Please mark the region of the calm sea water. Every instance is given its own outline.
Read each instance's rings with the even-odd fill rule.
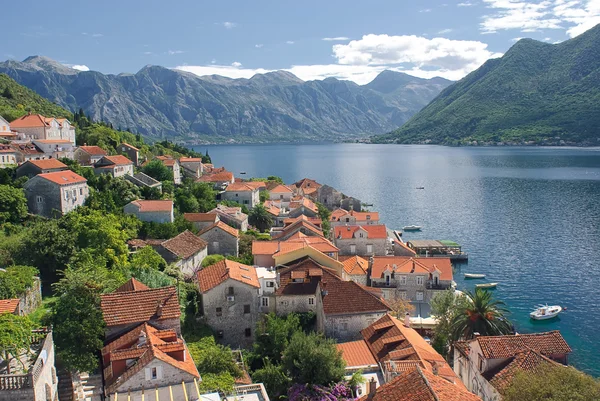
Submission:
[[[473,289],[475,282],[463,280],[463,272],[486,273],[488,281],[499,282],[495,295],[506,302],[519,332],[560,330],[573,349],[570,361],[578,368],[600,377],[600,237],[600,149],[540,148],[454,148],[430,146],[324,144],[320,145],[255,145],[198,147],[199,152],[208,150],[216,166],[224,165],[237,176],[244,170],[248,177],[280,176],[289,184],[306,176],[328,184],[347,194],[374,205],[384,223],[392,229],[415,223],[424,227],[421,233],[405,233],[405,238],[450,239],[459,242],[470,255],[468,264],[457,266],[454,275],[460,289]],[[539,303],[559,304],[569,308],[559,319],[548,322],[532,322],[527,314]]]

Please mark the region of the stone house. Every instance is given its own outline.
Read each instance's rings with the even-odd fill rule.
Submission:
[[[20,165],[16,170],[16,176],[19,177],[26,176],[30,178],[39,174],[68,170],[68,166],[56,159],[47,159],[45,160],[33,160],[27,161]]]
[[[278,270],[278,288],[275,293],[275,297],[276,303],[275,310],[278,315],[286,315],[293,312],[300,313],[311,312],[317,312],[317,294],[319,283],[328,283],[334,281],[341,281],[341,278],[335,270],[323,266],[319,264],[311,258],[307,258],[297,263]]]
[[[158,288],[150,288],[133,278],[132,278],[112,293],[101,295],[101,307],[106,325],[105,330],[105,336],[107,340],[111,341],[143,323],[148,323],[157,328],[163,330],[171,329],[180,335],[180,310],[177,292],[177,287],[173,286]]]
[[[124,214],[135,214],[141,221],[161,223],[170,223],[174,222],[173,201],[169,200],[135,200],[124,206]]]
[[[257,267],[255,268],[260,286],[259,292],[260,304],[260,313],[269,313],[275,311],[275,293],[278,288],[277,277],[277,273],[274,268]]]
[[[361,331],[372,324],[391,310],[389,306],[377,296],[353,281],[338,281],[334,280],[330,282],[320,282],[316,293],[317,315],[317,330],[323,333],[328,337],[341,341],[349,341],[359,339],[361,335]]]
[[[355,394],[359,397],[370,393],[368,389],[372,386],[376,388],[380,386],[383,382],[383,375],[377,362],[363,339],[359,340],[341,343],[337,343],[336,347],[341,354],[346,366],[344,376],[347,381],[350,381],[355,373],[359,372],[364,379],[363,383],[359,383]]]
[[[360,211],[362,207],[362,202],[358,199],[351,197],[346,197],[344,196],[340,204],[341,209]]]
[[[385,256],[388,252],[388,241],[386,225],[349,226],[338,226],[334,227],[334,243],[340,250],[340,255],[357,255],[366,257],[375,255],[380,256]]]
[[[192,224],[194,230],[201,231],[206,228],[213,225],[220,221],[219,215],[210,213],[184,213],[184,219]]]
[[[296,218],[302,216],[313,218],[318,217],[318,208],[314,202],[308,198],[302,196],[294,197],[288,206],[289,210],[289,218]]]
[[[248,227],[248,215],[242,212],[240,207],[230,207],[223,205],[219,204],[218,206],[207,213],[218,215],[220,220],[229,225],[236,228],[242,232],[247,231]]]
[[[276,266],[275,258],[296,250],[303,248],[311,247],[334,259],[338,259],[338,249],[329,241],[323,237],[313,236],[309,237],[300,232],[285,241],[279,241],[275,240],[269,241],[253,241],[252,246],[252,252],[254,260],[254,265],[265,267],[272,267]]]
[[[40,174],[30,179],[25,183],[24,188],[29,210],[31,213],[47,217],[58,217],[67,213],[84,204],[89,194],[89,190],[86,179],[69,170]]]
[[[40,140],[68,140],[74,147],[75,143],[75,130],[68,120],[64,119],[57,119],[50,117],[45,117],[39,114],[28,114],[15,120],[10,123],[10,129],[17,132],[21,135],[21,139]]]
[[[79,162],[80,165],[85,166],[89,166],[93,165],[99,161],[103,157],[108,155],[106,151],[102,148],[98,146],[89,146],[85,145],[83,146],[79,146],[74,152],[74,159]]]
[[[168,264],[174,264],[178,267],[185,277],[193,277],[198,269],[200,269],[202,262],[207,255],[207,242],[187,230],[174,237],[161,243],[157,250]]]
[[[158,329],[147,323],[142,323],[107,344],[101,351],[105,386],[105,396],[108,400],[115,401],[120,398],[117,394],[135,400],[144,398],[144,391],[151,393],[159,399],[168,399],[173,396],[180,396],[176,399],[187,399],[183,394],[182,382],[186,393],[193,395],[196,391],[195,382],[201,380],[197,369],[185,342],[174,329]]]
[[[399,256],[416,257],[417,253],[403,242],[399,240],[395,239],[394,238],[393,245],[393,252],[394,256]]]
[[[202,230],[198,235],[201,238],[208,244],[208,254],[210,255],[214,254],[229,255],[237,257],[239,250],[239,230],[233,228],[221,221],[220,221]]]
[[[260,203],[259,192],[257,188],[253,186],[243,182],[235,182],[235,183],[228,185],[224,192],[220,195],[223,200],[234,201],[251,209]]]
[[[213,169],[209,172],[204,172],[202,176],[195,181],[198,182],[204,182],[213,184],[214,188],[224,189],[226,186],[234,183],[234,176],[232,172],[226,171],[224,167],[217,169]]]
[[[418,258],[389,256],[381,257],[377,256],[372,258],[372,266],[370,266],[370,278],[371,286],[381,288],[385,299],[399,298],[408,300],[416,306],[415,313],[424,316],[429,316],[429,303],[436,294],[452,287],[453,274],[451,260],[447,258]]]
[[[172,156],[156,156],[155,160],[156,159],[161,161],[173,174],[173,181],[175,185],[181,184],[182,177],[181,176],[181,167],[178,160],[173,158]]]
[[[141,188],[155,188],[162,193],[162,182],[159,181],[141,172],[130,175],[124,175],[125,179],[131,182],[135,185]]]
[[[280,201],[276,201],[266,200],[263,205],[272,218],[273,223],[272,227],[274,228],[279,227],[283,227],[283,223],[289,216],[287,210],[283,208]]]
[[[35,352],[35,359],[30,359],[24,358],[26,372],[6,374],[7,373],[0,368],[0,401],[36,400],[49,401],[58,401],[58,379],[55,364],[55,355],[52,331],[46,330],[34,330],[32,334],[38,339],[32,345],[31,349]]]
[[[316,199],[317,191],[322,185],[314,180],[307,178],[305,178],[293,184],[296,188],[296,193],[303,196],[307,196],[313,199]]]
[[[134,172],[133,162],[124,156],[120,155],[114,156],[103,156],[99,161],[94,164],[94,170],[96,174],[103,174],[107,173],[111,174],[114,178],[121,177],[127,175],[133,176]]]
[[[123,142],[118,147],[118,151],[122,154],[123,154],[129,159],[133,162],[134,166],[138,166],[140,164],[140,160],[139,149],[127,143]]]
[[[73,159],[74,147],[70,141],[66,139],[33,139],[32,142],[37,148],[50,158],[60,159],[61,158]]]
[[[515,374],[520,371],[535,371],[541,364],[566,365],[568,361],[568,356],[572,351],[558,330],[540,333],[496,336],[477,336],[473,339],[468,341],[459,341],[454,344],[454,371],[461,379],[469,391],[478,395],[485,401],[498,401],[502,399],[500,392],[510,385]]]
[[[5,144],[0,144],[0,168],[11,167],[17,165],[17,152],[12,146]]]
[[[319,265],[323,267],[331,269],[338,277],[342,277],[343,273],[343,264],[339,261],[330,257],[312,246],[311,244],[300,248],[291,249],[286,252],[279,252],[273,256],[275,262],[275,266],[291,266],[301,262],[306,259],[311,259]]]
[[[10,124],[7,120],[5,120],[0,114],[0,139],[11,140],[12,140],[16,139],[17,135],[15,132],[11,131]]]
[[[325,205],[328,209],[333,210],[340,207],[343,196],[343,194],[332,187],[328,185],[323,185],[317,189],[317,201]]]
[[[277,239],[281,241],[284,241],[300,233],[307,236],[316,236],[323,237],[323,232],[320,227],[317,226],[309,221],[301,219],[287,226],[280,230],[272,230],[271,235],[274,239]]]
[[[202,163],[202,158],[196,158],[180,157],[179,162],[183,176],[193,179],[201,178],[203,172]]]
[[[342,208],[334,210],[331,214],[330,221],[332,227],[336,226],[345,225],[358,225],[362,226],[369,225],[379,225],[379,212],[359,212],[352,210],[348,211]]]
[[[353,255],[355,256],[344,256],[340,257],[340,261],[343,263],[344,271],[342,276],[344,280],[353,281],[361,285],[366,286],[368,283],[368,278],[369,262],[365,259],[359,256]]]
[[[290,203],[294,194],[293,190],[289,187],[284,185],[278,185],[269,191],[269,199],[273,201],[280,201],[282,208],[288,209]]]
[[[259,317],[259,294],[260,286],[255,268],[229,260],[224,259],[197,272],[197,281],[202,298],[202,308],[204,320],[216,333],[218,341],[234,348],[251,346],[254,341],[254,330]]]
[[[44,153],[31,142],[21,143],[14,142],[10,145],[14,150],[17,164],[22,163],[29,160],[41,160],[50,159],[50,156]]]

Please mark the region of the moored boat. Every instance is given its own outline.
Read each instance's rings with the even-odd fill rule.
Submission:
[[[485,283],[483,284],[476,284],[476,288],[487,289],[493,289],[497,287],[498,283]]]
[[[420,226],[414,225],[410,225],[408,226],[404,226],[403,229],[405,231],[419,231],[423,228]]]
[[[487,275],[483,274],[465,273],[464,276],[467,279],[482,279],[486,277],[486,276]]]
[[[551,319],[555,317],[564,310],[561,306],[555,305],[551,306],[547,305],[539,305],[536,310],[530,313],[530,318],[536,320],[544,320]]]

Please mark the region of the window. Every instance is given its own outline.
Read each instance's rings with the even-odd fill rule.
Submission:
[[[346,222],[349,222],[350,220],[350,218],[346,217]]]
[[[314,297],[310,297],[308,300],[308,304],[310,305],[314,305],[315,303],[315,299]]]
[[[424,281],[424,277],[422,276],[417,276],[416,279],[416,284],[420,286],[422,286]]]
[[[238,193],[237,194],[236,192],[235,197],[238,197]]]
[[[157,379],[158,375],[157,374],[157,369],[156,367],[152,367],[151,370],[151,379]]]
[[[228,295],[233,296],[234,294],[234,287],[228,287]]]
[[[81,188],[79,189],[80,195],[83,195],[83,188]]]
[[[363,238],[363,234],[361,231],[359,234],[360,239],[361,238]]]
[[[406,275],[403,275],[399,276],[399,284],[404,285],[406,285],[407,281],[407,277]]]
[[[250,304],[245,304],[244,307],[244,314],[249,314],[250,312]]]
[[[407,295],[406,291],[399,291],[398,294],[399,298],[405,300],[407,299]]]
[[[423,301],[424,297],[424,295],[422,291],[417,291],[416,294],[416,300],[419,301]]]
[[[249,201],[248,200],[244,200],[244,202],[243,203],[247,205],[248,203],[249,205]]]
[[[391,285],[390,284],[390,274],[386,274],[385,277],[385,281],[387,286]]]
[[[264,307],[268,307],[269,305],[269,298],[267,297],[263,297],[262,300],[261,305]]]
[[[369,244],[367,244],[367,254],[372,254],[373,252],[373,245]]]
[[[352,254],[356,254],[356,245],[350,245],[350,253]]]
[[[482,356],[482,355],[477,356],[479,357],[478,364],[480,373],[481,372],[483,372],[484,368],[484,360]]]
[[[274,282],[272,281],[267,281],[266,283],[266,287],[271,288],[275,287],[274,286]]]
[[[367,215],[366,218],[367,221],[371,220],[371,216],[369,215]]]
[[[43,197],[41,196],[36,196],[36,202],[38,203],[42,203],[43,201]]]
[[[222,309],[221,307],[217,307],[216,310],[216,316],[222,316]]]
[[[223,330],[219,330],[218,332],[217,330],[217,338],[222,339],[224,336],[224,332]]]
[[[280,195],[280,199],[283,199],[285,197],[282,195]]]
[[[245,336],[247,337],[251,337],[251,328],[246,328],[245,331]]]

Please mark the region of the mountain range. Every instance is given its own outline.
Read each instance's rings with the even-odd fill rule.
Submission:
[[[523,39],[514,44],[501,58],[491,59],[461,80],[446,88],[428,105],[398,129],[388,134],[372,138],[373,142],[459,144],[504,143],[515,143],[600,145],[600,24],[577,37],[558,44],[551,44],[530,39]]]
[[[21,62],[11,60],[0,63],[0,71],[58,105],[72,111],[81,109],[93,119],[112,123],[115,128],[128,129],[155,140],[167,139],[192,143],[245,142],[282,142],[316,140],[343,140],[388,132],[400,126],[429,102],[452,82],[442,78],[422,79],[398,72],[384,71],[366,85],[330,78],[320,81],[303,81],[289,72],[279,71],[256,75],[249,79],[232,79],[216,75],[199,77],[191,73],[157,66],[146,66],[136,73],[114,75],[91,71],[77,71],[44,56],[32,56]]]

